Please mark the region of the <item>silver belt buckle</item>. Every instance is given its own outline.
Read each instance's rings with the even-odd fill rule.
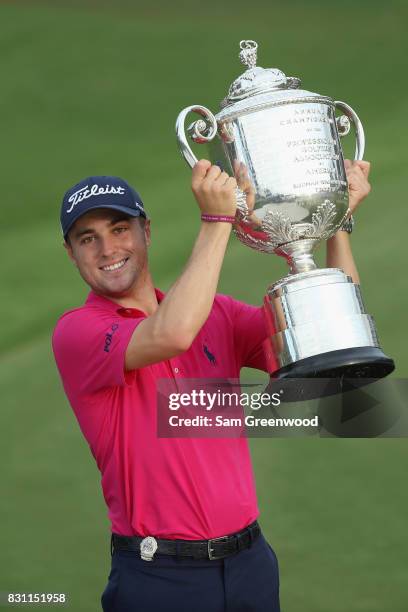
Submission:
[[[213,550],[211,547],[213,543],[222,540],[228,540],[229,536],[220,536],[222,537],[215,538],[208,540],[208,545],[207,543],[208,551],[208,555],[210,560],[214,560],[219,559],[224,557],[224,554],[220,557],[215,556],[217,555],[213,555]]]
[[[155,553],[157,551],[158,545],[156,540],[153,536],[149,536],[145,538],[140,542],[140,555],[143,560],[148,561],[152,561]]]

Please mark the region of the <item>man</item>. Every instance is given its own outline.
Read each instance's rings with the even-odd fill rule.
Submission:
[[[192,170],[192,189],[203,216],[199,232],[185,270],[165,295],[155,287],[148,266],[147,250],[150,244],[150,224],[139,195],[125,181],[112,177],[89,177],[65,193],[60,216],[67,252],[91,291],[84,305],[61,316],[53,334],[53,348],[65,391],[102,474],[102,486],[112,525],[112,569],[101,601],[105,612],[162,612],[279,611],[278,565],[275,553],[259,531],[256,496],[248,446],[246,438],[157,438],[156,379],[167,378],[175,382],[187,378],[238,378],[241,367],[246,366],[267,370],[262,345],[266,335],[262,310],[215,293],[236,207],[236,180],[203,159]],[[346,232],[339,231],[328,243],[327,264],[341,267],[358,282],[358,278]],[[370,191],[368,162],[347,162],[351,213]]]

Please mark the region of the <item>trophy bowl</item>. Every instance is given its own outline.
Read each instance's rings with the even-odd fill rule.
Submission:
[[[237,210],[234,233],[242,243],[258,251],[280,255],[288,261],[290,274],[269,287],[265,301],[265,316],[270,346],[266,350],[271,376],[278,378],[297,376],[306,377],[339,376],[378,378],[386,375],[394,369],[394,362],[381,351],[372,317],[365,311],[359,287],[340,269],[317,269],[312,254],[319,244],[334,235],[349,216],[348,187],[340,138],[347,135],[353,125],[356,139],[355,160],[361,160],[364,154],[365,138],[362,124],[354,110],[347,104],[319,94],[300,89],[300,79],[286,76],[280,69],[265,69],[257,66],[257,45],[255,41],[245,40],[240,43],[240,60],[247,68],[231,85],[218,113],[214,116],[210,110],[200,105],[187,106],[177,117],[176,131],[180,152],[192,168],[197,161],[185,135],[185,121],[188,114],[194,112],[202,116],[187,128],[190,139],[195,143],[208,145],[208,158],[237,179]],[[344,114],[336,117],[337,109]]]

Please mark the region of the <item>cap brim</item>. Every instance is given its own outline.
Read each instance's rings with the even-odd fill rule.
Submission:
[[[101,209],[105,209],[116,210],[122,212],[127,215],[132,217],[136,217],[143,216],[146,220],[147,216],[146,213],[138,209],[133,210],[123,206],[117,205],[111,204],[113,205],[107,205],[101,206],[97,205],[89,207],[80,214],[74,219],[66,230],[63,234],[65,240],[69,232],[72,228],[76,221],[87,213],[92,210]]]

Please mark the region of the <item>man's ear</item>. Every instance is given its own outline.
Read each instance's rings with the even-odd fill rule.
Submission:
[[[74,264],[76,267],[77,265],[77,263],[75,257],[73,253],[72,247],[69,241],[65,240],[64,239],[63,245],[66,250],[69,257]]]
[[[144,229],[145,237],[147,246],[150,246],[151,242],[151,231],[150,220],[148,219],[145,220]]]

